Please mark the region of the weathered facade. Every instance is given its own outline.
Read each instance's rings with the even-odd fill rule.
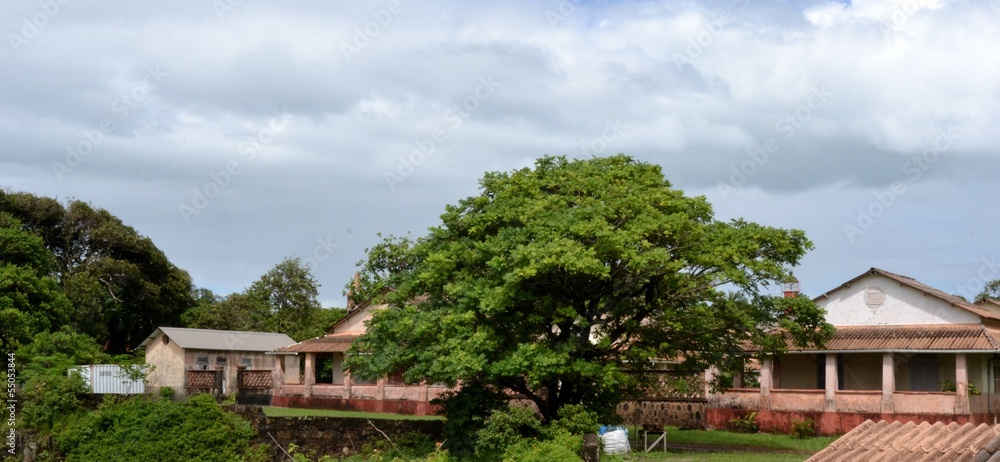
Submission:
[[[788,431],[793,419],[813,419],[821,435],[845,433],[866,420],[993,423],[1000,407],[997,384],[1000,379],[1000,314],[972,304],[907,277],[874,268],[813,300],[827,311],[827,320],[838,329],[824,349],[791,349],[787,354],[764,360],[760,366],[759,387],[734,389],[709,396],[708,424],[714,427],[724,427],[729,420],[755,411],[762,430]]]
[[[205,389],[204,384],[191,383],[192,372],[222,370],[222,393],[231,394],[236,392],[238,367],[243,366],[248,370],[275,370],[276,357],[264,353],[277,348],[293,344],[294,340],[284,334],[162,327],[152,333],[138,348],[145,350],[146,363],[153,366],[153,370],[147,375],[146,384],[150,392],[156,393],[161,387],[170,386],[179,395],[184,395],[196,389]],[[297,371],[298,364],[293,361],[284,366],[286,370]]]
[[[344,368],[345,351],[365,330],[365,321],[370,319],[373,311],[385,307],[376,305],[363,304],[351,309],[346,316],[331,327],[327,335],[275,350],[269,354],[288,359],[275,363],[275,385],[272,402],[274,406],[323,408],[420,415],[433,415],[437,408],[429,402],[448,390],[445,386],[437,384],[405,384],[400,374],[394,374],[375,381],[362,381],[352,377]],[[299,364],[301,372],[288,369],[287,364]]]

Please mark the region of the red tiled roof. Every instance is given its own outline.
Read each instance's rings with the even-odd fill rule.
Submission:
[[[301,353],[305,352],[316,353],[324,353],[343,352],[347,350],[350,346],[361,334],[356,333],[343,333],[339,334],[329,334],[325,336],[307,340],[282,348],[272,351],[275,353]]]
[[[789,351],[910,351],[929,350],[954,351],[1000,351],[1000,331],[978,324],[951,324],[947,325],[858,326],[838,326],[833,337],[824,348],[801,349],[789,344]]]
[[[976,425],[969,423],[962,425],[955,423],[945,424],[941,422],[933,424],[925,422],[920,424],[882,421],[876,423],[868,420],[835,441],[826,448],[809,458],[806,462],[836,462],[841,461],[858,462],[905,461],[909,462],[932,461],[990,461],[1000,445],[1000,425],[991,426],[984,424]]]

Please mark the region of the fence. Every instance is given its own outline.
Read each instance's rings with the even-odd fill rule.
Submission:
[[[113,394],[124,395],[145,393],[145,386],[143,378],[130,379],[132,369],[143,373],[145,366],[93,365],[83,365],[71,368],[69,373],[77,373],[81,375],[93,394]]]
[[[216,370],[189,370],[185,371],[185,388],[188,394],[199,393],[210,393],[219,398],[224,394],[223,388],[224,370],[218,369]]]
[[[239,366],[237,372],[237,391],[236,400],[237,404],[271,405],[271,400],[273,387],[272,376],[272,371],[268,370],[248,370],[243,366]]]

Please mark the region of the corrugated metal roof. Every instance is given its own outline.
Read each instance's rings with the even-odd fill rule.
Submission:
[[[251,332],[165,327],[160,327],[155,331],[140,344],[139,349],[143,349],[161,333],[166,334],[170,340],[185,349],[198,349],[228,351],[254,351],[265,352],[293,344],[294,340],[285,334],[279,333]]]
[[[821,351],[898,351],[915,350],[967,351],[971,350],[1000,351],[1000,332],[979,324],[952,324],[948,325],[870,326],[842,326],[837,328],[833,337]],[[802,349],[789,345],[789,351],[815,351],[820,349]]]
[[[976,425],[969,423],[962,425],[955,423],[945,424],[941,422],[933,424],[927,423],[875,422],[868,420],[835,441],[826,448],[809,458],[807,462],[863,461],[868,462],[893,461],[988,461],[1000,445],[1000,425],[991,426],[984,424]]]
[[[288,346],[274,350],[273,353],[300,353],[304,352],[319,353],[338,353],[346,351],[350,346],[360,335],[355,333],[342,333],[340,334],[329,334],[325,336],[307,340]]]

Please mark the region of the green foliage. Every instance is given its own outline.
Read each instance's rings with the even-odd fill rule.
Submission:
[[[746,343],[760,345],[759,355],[778,353],[786,348],[785,335],[772,331],[779,325],[798,344],[821,344],[833,333],[821,310],[804,297],[789,302],[761,294],[764,288],[782,281],[812,245],[802,231],[773,228],[741,220],[717,222],[705,197],[688,197],[671,186],[658,167],[621,155],[584,160],[544,157],[528,168],[508,173],[490,172],[481,181],[481,193],[447,206],[439,224],[419,239],[389,237],[368,251],[368,258],[361,263],[360,287],[350,292],[393,308],[376,311],[365,335],[353,344],[346,363],[356,376],[380,377],[401,369],[409,382],[482,383],[531,399],[549,422],[565,404],[584,404],[603,418],[610,418],[619,400],[655,380],[654,374],[642,374],[654,358],[683,358],[685,370],[702,370],[714,364],[724,372],[741,371],[747,358]],[[728,296],[722,288],[736,289],[738,296]]]
[[[56,441],[65,454],[67,461],[124,460],[164,461],[187,460],[216,461],[234,461],[243,460],[255,431],[248,423],[237,416],[221,410],[210,395],[200,394],[182,402],[163,400],[152,400],[146,397],[107,401],[96,411],[77,421],[56,437]]]
[[[401,436],[393,442],[385,439],[380,439],[365,445],[359,453],[360,458],[369,462],[373,462],[409,460],[423,460],[437,451],[436,442],[427,435],[415,432],[410,432]]]
[[[559,409],[558,414],[558,418],[552,422],[548,428],[549,431],[557,431],[566,432],[572,435],[583,435],[587,433],[596,433],[600,426],[598,416],[593,412],[589,411],[582,405],[567,405]]]
[[[173,399],[176,393],[172,387],[168,386],[162,386],[158,391],[158,395],[162,398],[169,400]]]
[[[980,395],[980,392],[975,384],[975,383],[970,381],[968,384],[968,394],[971,396],[975,396]]]
[[[943,383],[942,386],[942,392],[952,392],[952,393],[956,392],[956,387],[955,383],[951,381],[946,379]]]
[[[494,412],[507,406],[508,402],[505,396],[493,387],[488,385],[476,382],[465,383],[458,391],[448,391],[432,403],[442,406],[442,414],[447,416],[442,434],[446,447],[451,455],[460,458],[468,458],[474,454],[477,443],[477,435],[485,426],[486,417]]]
[[[595,413],[588,411],[581,405],[568,405],[560,409],[558,417],[545,426],[533,410],[521,407],[511,407],[494,411],[486,421],[484,428],[479,431],[475,457],[477,461],[544,462],[555,461],[579,461],[583,446],[583,434],[597,431],[598,419]]]
[[[542,423],[532,410],[521,407],[510,407],[508,408],[494,411],[486,420],[484,428],[478,431],[478,441],[476,447],[476,459],[482,461],[499,461],[509,448],[524,439],[534,440],[542,434]]]
[[[96,209],[81,201],[70,201],[64,206],[54,199],[0,191],[0,222],[5,227],[0,233],[0,262],[19,268],[19,273],[6,269],[0,281],[17,281],[18,285],[0,288],[0,299],[11,293],[41,301],[30,303],[57,321],[25,328],[30,322],[19,316],[0,300],[0,321],[15,328],[18,334],[36,327],[47,331],[65,323],[107,345],[110,352],[121,353],[135,347],[159,325],[178,325],[182,312],[193,305],[190,276],[170,263],[166,257],[152,242],[103,209]],[[57,286],[63,300],[50,294]],[[38,283],[32,283],[28,270],[33,271]],[[46,252],[40,253],[36,247],[40,240]],[[72,313],[62,313],[63,307],[72,307]],[[31,235],[30,239],[24,239],[23,232]]]
[[[804,439],[810,437],[816,436],[816,422],[811,419],[800,420],[798,419],[792,419],[791,423],[790,436],[799,439]]]
[[[757,411],[746,414],[746,415],[728,420],[729,426],[735,431],[739,433],[755,433],[759,431],[757,423]]]
[[[502,456],[502,461],[507,462],[582,462],[581,454],[582,450],[582,437],[561,430],[553,433],[550,439],[540,440],[520,440],[508,448]]]
[[[323,335],[330,326],[345,315],[345,311],[341,309],[323,309],[318,302],[318,284],[305,264],[299,259],[286,258],[255,282],[245,292],[232,294],[220,298],[207,289],[199,289],[193,294],[198,303],[183,314],[182,320],[188,327],[227,330],[279,332],[287,334],[298,341]]]
[[[33,268],[0,262],[0,323],[3,327],[0,331],[0,346],[8,351],[12,351],[29,342],[37,335],[57,328],[68,323],[73,308],[53,279],[40,274]]]
[[[108,362],[112,359],[105,354],[91,337],[71,331],[67,326],[57,332],[44,332],[36,335],[31,343],[22,346],[15,352],[21,369],[18,375],[22,411],[20,415],[22,426],[47,433],[72,419],[83,410],[81,396],[89,392],[84,380],[77,374],[67,374],[70,368],[77,365]]]
[[[993,300],[1000,300],[1000,279],[996,279],[998,280],[993,280],[986,283],[983,290],[976,296],[976,300],[992,299]]]

